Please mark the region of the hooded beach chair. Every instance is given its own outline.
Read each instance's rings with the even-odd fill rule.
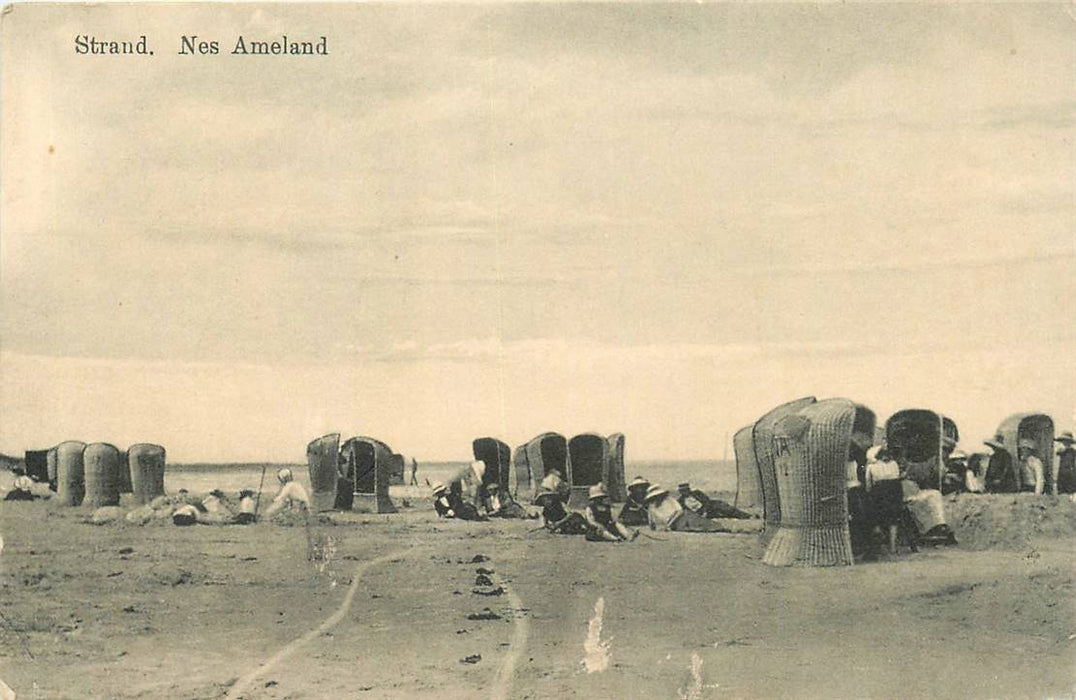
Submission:
[[[906,478],[917,483],[920,488],[941,490],[943,477],[946,471],[946,458],[959,441],[959,432],[954,421],[945,416],[927,409],[905,409],[893,414],[886,422],[886,446],[889,453],[898,463]]]
[[[781,502],[775,472],[773,447],[774,427],[783,417],[796,413],[801,409],[816,402],[816,397],[804,397],[778,406],[764,415],[753,425],[753,440],[756,460],[758,465],[764,521],[761,539],[765,546],[772,537],[781,521]]]
[[[1054,444],[1054,424],[1051,416],[1040,413],[1018,413],[1010,416],[1003,421],[997,430],[997,434],[1003,436],[1003,443],[1010,451],[1017,480],[1017,489],[1021,490],[1026,486],[1023,482],[1022,470],[1018,468],[1020,455],[1013,453],[1022,440],[1028,440],[1035,444],[1035,454],[1043,463],[1044,494],[1054,494],[1056,482]]]

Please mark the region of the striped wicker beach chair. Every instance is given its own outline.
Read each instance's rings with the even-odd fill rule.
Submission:
[[[775,424],[784,417],[796,413],[801,409],[816,402],[816,397],[804,397],[776,407],[759,419],[755,424],[752,432],[756,460],[758,467],[764,516],[763,530],[761,538],[764,545],[768,543],[777,529],[781,520],[781,502],[775,473],[773,447],[773,432]]]
[[[857,410],[854,403],[845,399],[828,399],[804,407],[794,414],[782,417],[773,427],[773,443],[775,474],[781,501],[781,520],[763,556],[764,563],[774,566],[820,566],[851,565],[853,561],[846,494],[846,468]]]
[[[313,512],[323,512],[337,509],[339,476],[338,461],[340,433],[333,433],[315,439],[308,444],[306,452],[309,476],[312,492],[311,497]]]

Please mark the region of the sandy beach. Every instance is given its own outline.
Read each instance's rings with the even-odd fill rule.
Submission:
[[[947,509],[961,546],[886,556],[876,563],[833,569],[776,569],[761,564],[761,547],[754,535],[663,533],[622,544],[602,544],[534,531],[535,521],[438,522],[427,501],[415,499],[397,515],[332,514],[291,526],[262,522],[249,526],[93,525],[83,509],[57,509],[49,500],[0,506],[3,618],[0,633],[0,677],[23,698],[774,698],[1069,698],[1076,687],[1076,617],[1073,606],[1076,505],[1066,499],[980,496],[949,500]],[[590,626],[599,599],[604,609],[598,636]],[[605,670],[588,672],[584,662],[589,633],[591,662]],[[1027,536],[998,536],[1003,522]],[[492,585],[476,586],[479,569],[487,571]]]

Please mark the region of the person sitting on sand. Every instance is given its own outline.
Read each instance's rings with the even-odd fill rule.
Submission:
[[[671,531],[696,532],[716,532],[722,530],[717,524],[710,520],[682,507],[676,500],[669,496],[668,491],[657,485],[653,485],[648,489],[645,499],[648,512],[649,525],[651,529]]]
[[[565,534],[569,535],[586,534],[587,530],[587,522],[582,514],[575,512],[569,512],[565,509],[564,502],[558,493],[542,488],[535,498],[535,504],[542,508],[542,515],[543,525],[551,532],[558,534]]]
[[[173,524],[179,526],[190,526],[198,523],[201,512],[199,508],[191,504],[184,503],[178,506],[172,513]]]
[[[1017,491],[1017,481],[1011,455],[1004,444],[1004,437],[998,433],[994,438],[985,440],[984,444],[990,447],[993,451],[990,457],[986,471],[985,480],[986,491],[990,493],[1013,493]]]
[[[278,471],[277,477],[280,487],[272,503],[265,512],[265,518],[269,519],[287,508],[309,509],[311,503],[310,498],[302,484],[294,480],[292,470],[288,468],[283,468]]]
[[[510,518],[517,518],[522,519],[527,517],[526,510],[515,501],[509,493],[500,494],[499,484],[493,483],[487,487],[489,494],[489,517]]]
[[[434,500],[434,505],[439,517],[474,521],[485,520],[479,513],[473,504],[464,501],[461,495],[448,489],[445,485],[436,481],[431,487]]]
[[[1076,448],[1072,431],[1064,431],[1054,440],[1062,444],[1057,453],[1058,469],[1056,483],[1056,490],[1058,494],[1069,494],[1076,493]]]
[[[558,469],[552,469],[542,480],[540,487],[557,495],[563,502],[567,503],[569,499],[571,491],[571,486],[563,478],[563,476]]]
[[[1042,462],[1036,454],[1037,447],[1034,441],[1029,439],[1019,439],[1018,446],[1019,465],[1021,478],[1021,491],[1042,495],[1044,488],[1044,467]]]
[[[943,476],[941,491],[943,495],[947,495],[951,493],[959,493],[967,490],[967,484],[966,473],[968,469],[968,456],[963,450],[955,450],[949,454],[946,460],[946,470]]]
[[[32,492],[32,480],[23,473],[21,469],[15,469],[16,476],[13,485],[13,489],[6,494],[4,498],[5,501],[31,501],[37,498]]]
[[[590,541],[623,541],[634,540],[638,535],[638,531],[632,531],[614,519],[611,508],[608,502],[607,493],[603,484],[598,484],[590,487],[588,495],[588,506],[583,513],[588,525],[586,537]]]
[[[238,507],[239,512],[235,515],[234,522],[237,524],[249,524],[255,522],[257,504],[255,496],[255,492],[249,489],[244,489],[239,492],[238,497],[239,502]]]
[[[946,521],[943,498],[940,491],[936,489],[921,489],[916,482],[906,479],[900,482],[902,487],[904,504],[910,514],[919,535],[919,541],[923,543],[953,545],[957,544],[956,538]]]
[[[232,524],[235,520],[236,514],[224,493],[216,488],[202,500],[199,521],[204,524]]]
[[[646,526],[649,521],[645,504],[645,497],[647,490],[650,486],[650,482],[638,475],[627,487],[628,494],[627,499],[617,518],[618,522],[628,526]]]
[[[702,491],[692,489],[689,482],[685,482],[678,485],[678,501],[682,507],[706,518],[718,518],[751,519],[752,515],[738,509],[724,501],[710,497]]]

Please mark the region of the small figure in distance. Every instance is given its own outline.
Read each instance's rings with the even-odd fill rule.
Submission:
[[[638,531],[632,531],[614,519],[607,497],[607,493],[603,484],[598,484],[590,487],[588,497],[588,505],[584,513],[588,526],[586,537],[587,541],[633,541],[638,535]]]
[[[417,475],[417,469],[418,467],[416,459],[413,457],[411,461],[410,474],[410,486],[418,486]]]

